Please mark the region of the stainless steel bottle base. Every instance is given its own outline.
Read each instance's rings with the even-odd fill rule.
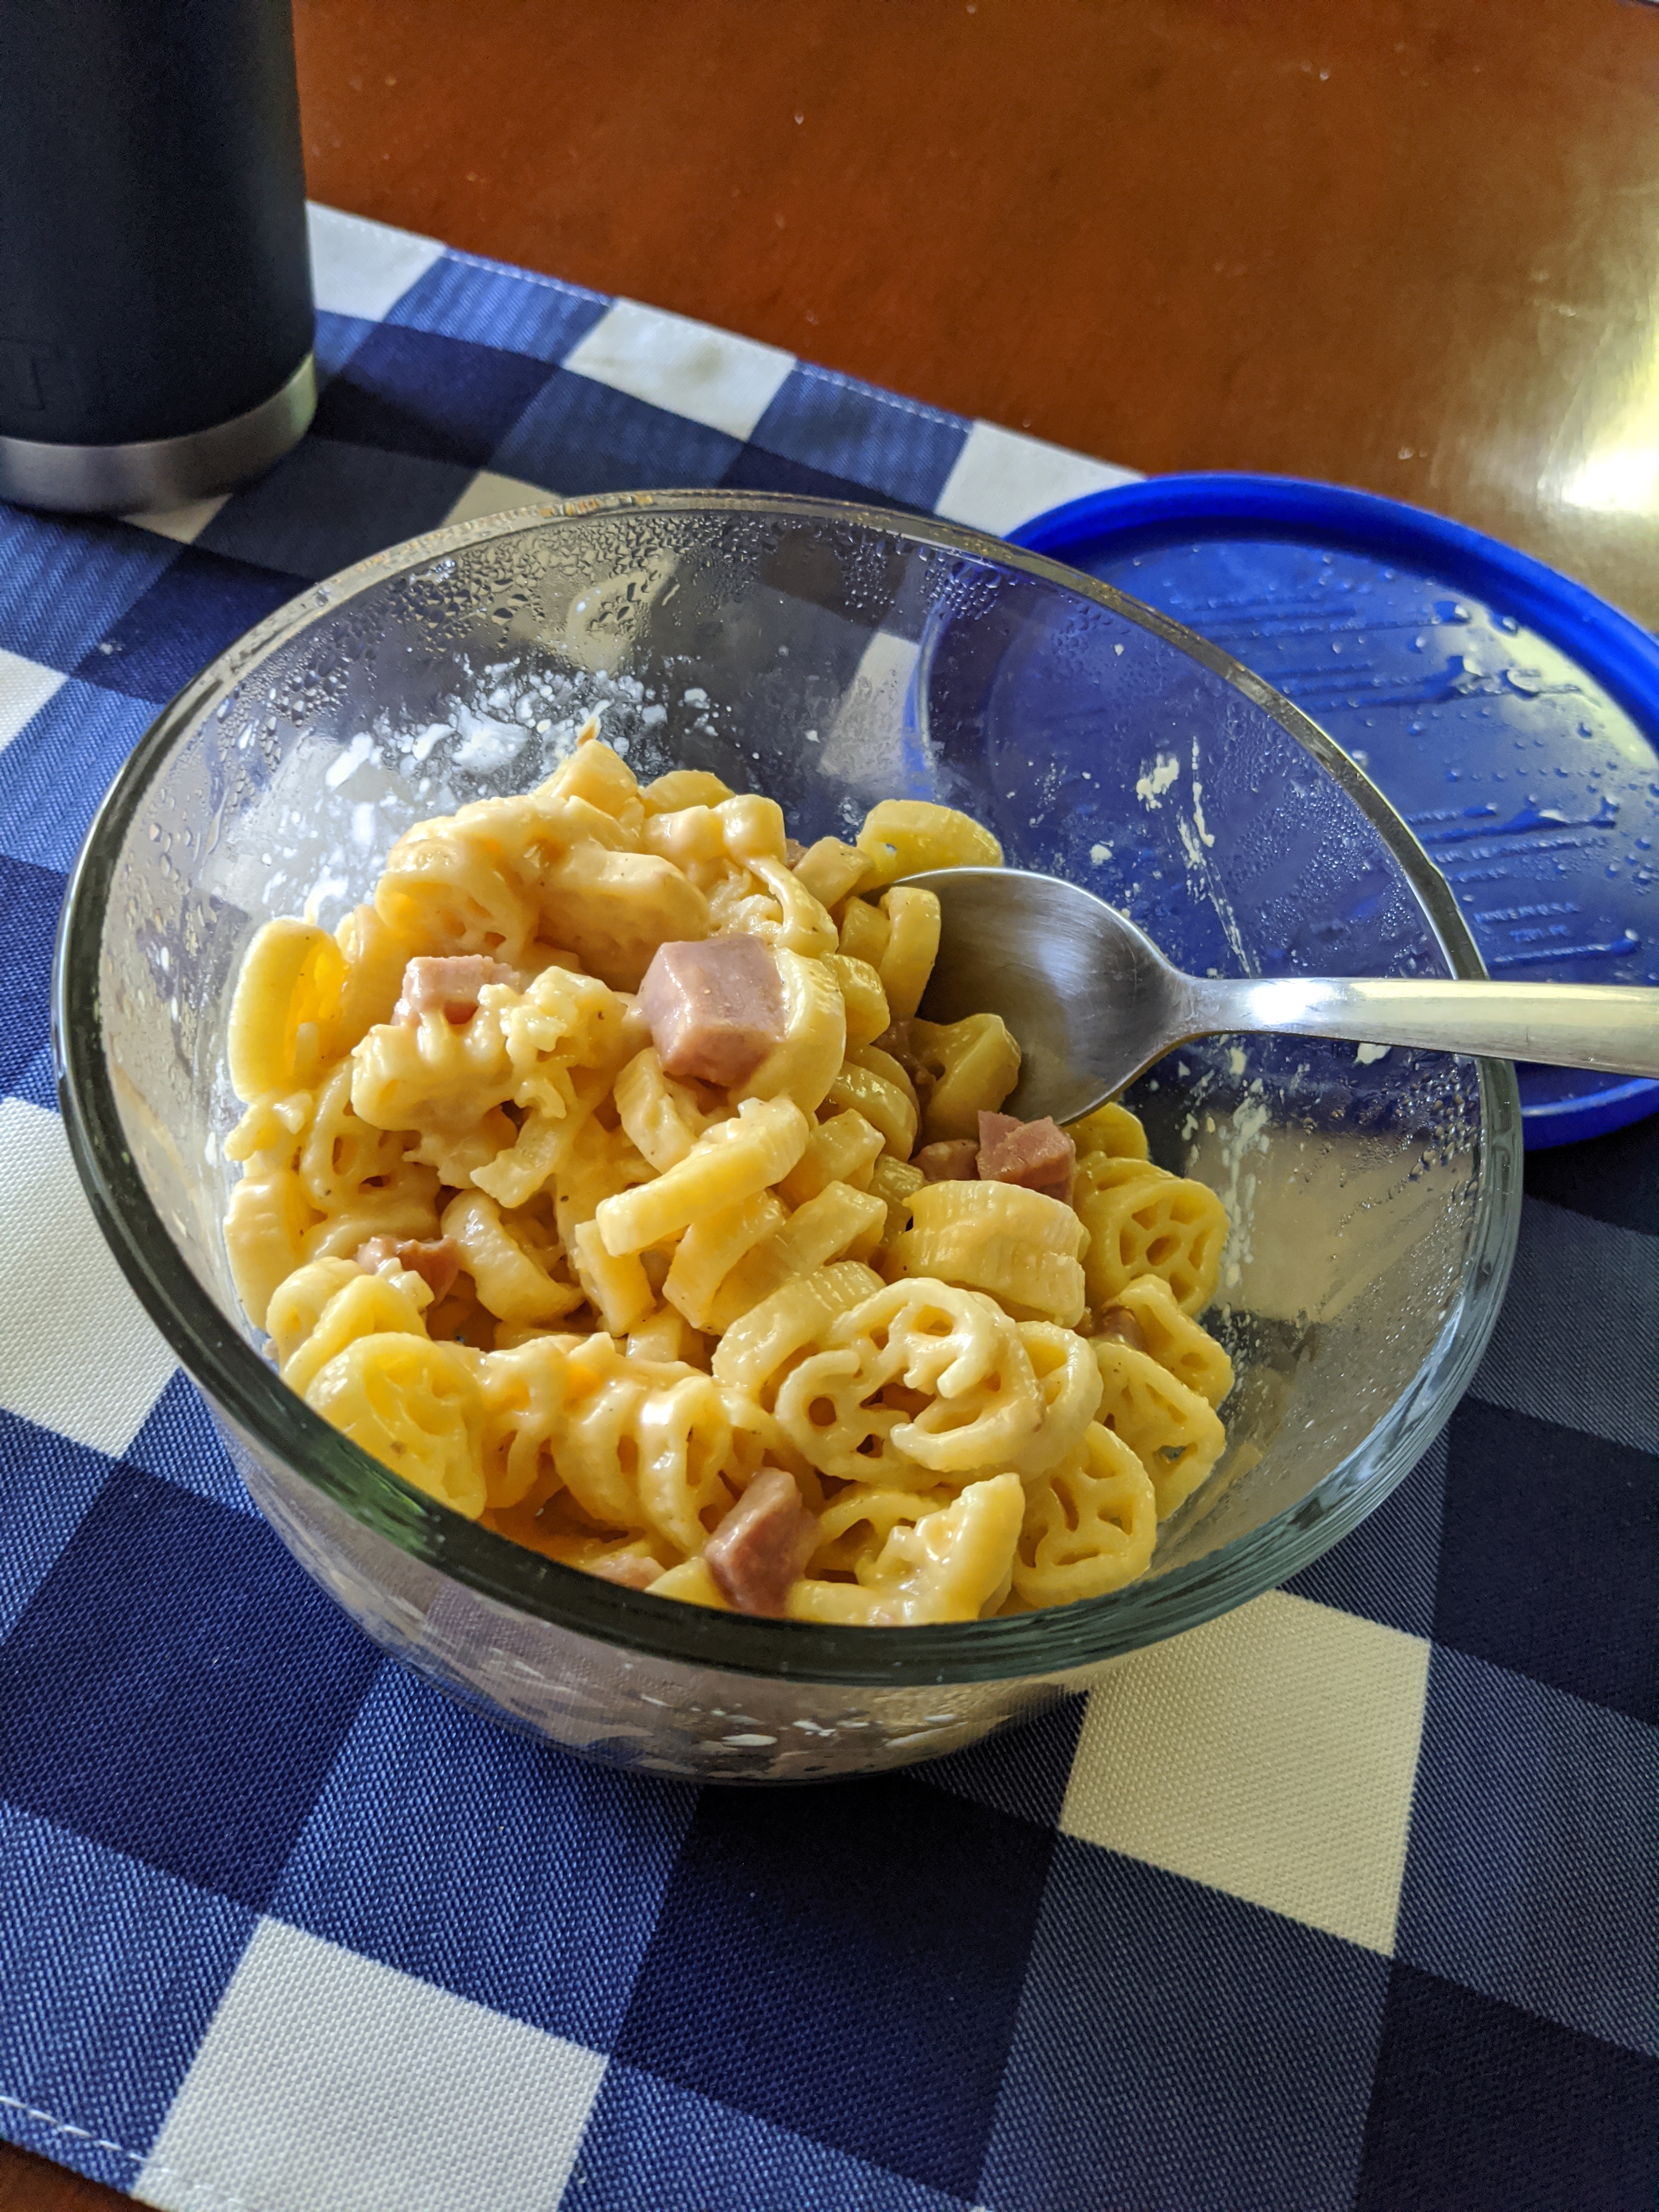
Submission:
[[[0,500],[57,511],[87,513],[162,512],[223,490],[268,467],[296,443],[312,420],[317,400],[314,356],[309,353],[276,393],[243,414],[198,431],[164,439],[108,446],[79,446],[0,435]]]

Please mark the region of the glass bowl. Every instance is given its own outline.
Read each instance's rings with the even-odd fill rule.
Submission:
[[[1508,1065],[1294,1041],[1216,1040],[1168,1060],[1135,1090],[1158,1160],[1218,1187],[1235,1218],[1213,1324],[1237,1360],[1226,1454],[1212,1479],[1164,1528],[1150,1575],[1119,1593],[1062,1608],[962,1625],[850,1631],[721,1613],[623,1589],[524,1550],[429,1501],[327,1425],[279,1382],[234,1298],[220,1225],[233,1176],[221,1147],[237,1111],[222,1066],[227,1007],[244,945],[264,918],[305,908],[329,924],[370,890],[391,841],[410,821],[540,780],[591,710],[641,776],[687,764],[777,797],[802,839],[848,828],[879,798],[930,795],[968,809],[997,831],[1011,862],[1079,878],[1133,915],[1176,960],[1200,970],[1480,974],[1479,958],[1443,884],[1388,803],[1302,714],[1217,649],[1109,587],[975,532],[828,501],[697,491],[583,500],[456,526],[380,555],[316,587],[239,641],[162,714],[116,780],[78,861],[59,938],[53,1013],[63,1107],[76,1158],[102,1230],[143,1304],[205,1395],[249,1491],[284,1543],[375,1640],[453,1696],[587,1757],[699,1780],[782,1781],[879,1771],[957,1748],[1091,1683],[1121,1655],[1200,1623],[1286,1579],[1374,1509],[1445,1423],[1491,1333],[1516,1231],[1521,1125]]]

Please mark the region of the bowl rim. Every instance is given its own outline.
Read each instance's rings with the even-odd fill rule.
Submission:
[[[390,547],[318,583],[243,634],[161,709],[109,787],[72,870],[55,945],[52,1001],[58,1088],[71,1153],[100,1228],[130,1285],[182,1364],[229,1425],[374,1535],[507,1611],[635,1656],[744,1675],[854,1688],[986,1683],[1060,1678],[1206,1621],[1289,1578],[1365,1516],[1426,1450],[1470,1380],[1494,1323],[1519,1229],[1521,1119],[1515,1071],[1509,1062],[1478,1060],[1477,1199],[1462,1290],[1412,1381],[1365,1437],[1297,1501],[1205,1558],[1094,1599],[991,1620],[873,1629],[763,1620],[629,1591],[534,1553],[441,1506],[352,1443],[289,1390],[197,1277],[143,1186],[126,1144],[101,1031],[100,953],[114,870],[139,806],[174,749],[209,712],[227,713],[238,689],[272,653],[362,593],[463,548],[618,513],[750,514],[857,527],[1042,580],[1102,606],[1185,653],[1262,709],[1307,751],[1369,819],[1406,877],[1452,975],[1480,978],[1483,964],[1445,880],[1382,792],[1315,722],[1252,672],[1182,624],[1062,563],[964,526],[864,504],[781,494],[692,489],[612,494],[540,503],[448,526]]]

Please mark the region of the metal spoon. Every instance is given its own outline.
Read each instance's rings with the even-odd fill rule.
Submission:
[[[947,1021],[984,1010],[1000,1013],[1022,1048],[1022,1077],[1007,1108],[1023,1117],[1070,1121],[1112,1096],[1173,1048],[1197,1037],[1230,1032],[1304,1035],[1536,1061],[1659,1079],[1659,989],[1400,977],[1200,979],[1173,968],[1137,925],[1085,890],[1055,878],[1006,868],[962,868],[918,874],[905,880],[935,891],[942,907],[941,949],[921,1010],[927,1019]]]

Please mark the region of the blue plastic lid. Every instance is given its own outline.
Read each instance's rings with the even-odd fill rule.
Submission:
[[[1231,653],[1296,703],[1362,766],[1405,817],[1449,884],[1493,977],[1659,985],[1659,643],[1626,615],[1547,566],[1476,532],[1388,499],[1329,485],[1271,477],[1210,473],[1159,477],[1090,495],[1040,515],[1013,534],[1013,542],[1067,562],[1168,614]],[[1528,1144],[1535,1148],[1603,1133],[1659,1109],[1659,1082],[1522,1064],[1518,1072]]]

